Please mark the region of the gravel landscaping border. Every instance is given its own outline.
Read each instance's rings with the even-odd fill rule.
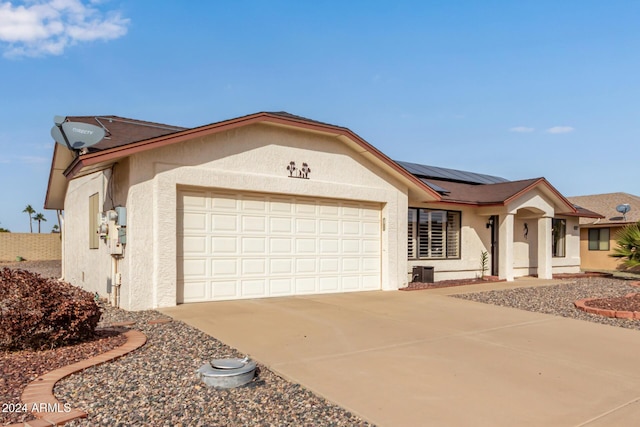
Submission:
[[[300,426],[366,426],[371,424],[300,386],[283,379],[258,363],[259,374],[254,381],[244,386],[232,389],[208,388],[196,375],[196,370],[205,362],[213,358],[244,357],[238,351],[182,322],[148,323],[166,316],[156,311],[128,312],[106,306],[101,323],[108,324],[133,321],[132,327],[143,332],[147,337],[146,345],[116,361],[91,368],[61,380],[54,389],[55,396],[61,401],[88,413],[88,418],[69,422],[67,426],[123,426],[142,425],[165,426],[209,426],[216,425],[273,426],[293,425]]]
[[[365,426],[371,424],[300,386],[283,379],[258,363],[259,374],[254,381],[242,387],[222,390],[208,387],[196,376],[196,369],[212,358],[243,357],[238,351],[180,321],[152,322],[167,317],[156,311],[128,312],[105,305],[100,327],[125,322],[133,322],[131,327],[141,331],[147,336],[147,345],[116,361],[91,368],[61,380],[53,391],[59,400],[88,413],[88,418],[72,421],[68,426],[128,426],[133,425],[178,426],[240,425],[253,426],[291,425],[314,426]],[[597,277],[573,279],[563,284],[452,295],[452,297],[571,318],[614,326],[640,330],[640,320],[609,318],[590,314],[576,309],[574,301],[586,298],[607,298],[623,296],[639,290],[624,280]],[[56,275],[55,265],[46,263],[36,265],[44,274]]]
[[[630,285],[631,281],[622,279],[598,277],[571,279],[564,283],[556,285],[542,286],[451,295],[451,297],[542,313],[565,317],[613,326],[640,330],[640,320],[611,318],[584,312],[576,308],[574,303],[579,300],[587,298],[608,298],[621,297],[638,291],[638,287]]]

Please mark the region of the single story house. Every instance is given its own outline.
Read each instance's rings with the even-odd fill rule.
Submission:
[[[103,128],[107,136],[94,146],[74,152],[56,143],[44,208],[63,211],[63,273],[65,280],[103,295],[108,292],[122,308],[131,310],[148,309],[192,302],[370,290],[398,290],[412,281],[414,266],[432,267],[436,280],[471,278],[481,275],[481,257],[484,250],[491,256],[487,272],[509,281],[527,274],[549,279],[554,274],[580,271],[579,217],[594,214],[577,208],[543,177],[513,182],[494,176],[394,161],[349,129],[281,112],[262,112],[194,128],[185,128],[112,116],[67,117],[67,121],[89,123]],[[118,223],[116,232],[108,228]]]
[[[569,197],[570,201],[576,205],[601,214],[601,218],[585,217],[580,219],[580,253],[582,270],[606,270],[610,271],[622,269],[622,260],[610,257],[616,245],[616,235],[625,226],[640,221],[640,197],[622,192]],[[623,205],[628,205],[629,211],[625,213],[619,212],[616,208]]]

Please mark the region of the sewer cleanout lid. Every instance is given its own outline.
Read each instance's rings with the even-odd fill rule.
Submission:
[[[226,359],[215,359],[210,362],[212,367],[220,369],[236,369],[244,367],[247,364],[245,360],[239,359],[230,358]]]

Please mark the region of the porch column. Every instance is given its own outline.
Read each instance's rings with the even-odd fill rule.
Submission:
[[[514,281],[513,263],[514,221],[514,214],[506,213],[508,214],[501,214],[499,218],[499,278],[503,280]]]
[[[538,268],[537,270],[538,278],[543,279],[552,279],[552,219],[549,217],[542,217],[538,219]]]

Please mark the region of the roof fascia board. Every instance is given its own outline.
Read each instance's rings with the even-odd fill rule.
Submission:
[[[314,123],[294,118],[287,118],[267,113],[257,113],[251,115],[216,123],[130,144],[80,156],[66,169],[65,174],[69,180],[75,177],[82,168],[103,162],[112,161],[154,148],[158,148],[177,143],[257,123],[265,123],[318,132],[339,138],[343,136],[354,142],[362,148],[361,154],[368,152],[406,180],[416,188],[432,197],[436,201],[441,201],[441,196],[377,149],[350,130],[346,128],[318,123]]]

